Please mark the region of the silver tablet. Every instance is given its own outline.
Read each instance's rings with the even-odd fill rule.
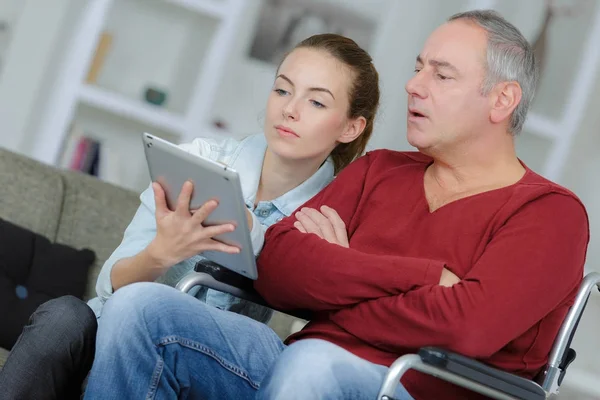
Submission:
[[[203,256],[212,261],[251,279],[257,279],[257,270],[246,215],[246,207],[244,202],[238,172],[222,164],[203,157],[191,154],[176,145],[145,132],[142,136],[147,163],[152,181],[158,182],[165,189],[167,204],[173,210],[185,180],[192,180],[194,187],[190,208],[196,209],[209,200],[214,199],[218,200],[219,205],[205,221],[204,226],[231,223],[237,228],[233,231],[214,238],[222,242],[239,247],[241,251],[237,254],[228,254],[215,251],[203,252]]]

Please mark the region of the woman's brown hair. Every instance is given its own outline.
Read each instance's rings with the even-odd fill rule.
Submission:
[[[294,49],[305,48],[320,50],[326,52],[348,67],[353,73],[353,81],[349,91],[349,100],[348,118],[364,117],[367,123],[361,135],[351,142],[338,144],[331,154],[333,160],[336,175],[354,160],[363,154],[367,144],[372,134],[375,117],[379,106],[380,91],[379,86],[379,75],[372,62],[372,57],[353,40],[340,35],[327,33],[312,36],[299,43]]]

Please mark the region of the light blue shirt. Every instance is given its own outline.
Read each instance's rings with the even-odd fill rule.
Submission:
[[[257,134],[239,141],[231,138],[207,139],[199,138],[188,144],[179,145],[189,153],[203,156],[227,165],[239,173],[245,205],[252,211],[253,223],[251,236],[254,253],[258,255],[264,243],[264,235],[268,227],[287,216],[329,184],[334,176],[334,167],[330,158],[322,165],[318,171],[300,185],[271,201],[262,201],[254,206],[267,144],[263,134]],[[113,292],[112,283],[110,277],[112,268],[118,260],[136,255],[148,246],[156,234],[155,205],[152,188],[148,187],[140,196],[141,203],[133,219],[126,229],[121,243],[103,265],[96,284],[97,297],[87,302],[99,318],[103,305]],[[198,261],[204,258],[200,255],[196,255],[173,266],[162,276],[157,281],[174,287],[185,275],[191,272]],[[195,296],[216,307],[227,309],[241,301],[230,295],[210,289],[203,288]]]

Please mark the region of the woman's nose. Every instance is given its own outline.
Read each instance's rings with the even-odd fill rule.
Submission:
[[[297,120],[298,118],[298,113],[296,101],[290,100],[285,106],[282,111],[283,111],[283,115],[285,119],[290,119]]]

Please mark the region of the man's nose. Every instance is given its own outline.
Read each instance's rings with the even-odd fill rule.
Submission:
[[[426,89],[424,73],[421,71],[419,71],[406,83],[405,88],[406,91],[409,95],[423,98],[426,97],[427,90]]]

